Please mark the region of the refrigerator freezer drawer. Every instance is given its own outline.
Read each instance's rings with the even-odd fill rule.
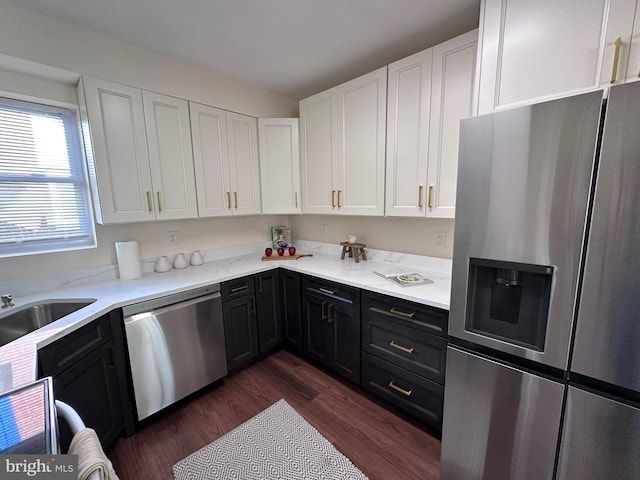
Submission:
[[[441,465],[441,480],[552,480],[561,413],[564,385],[449,346],[447,353]]]
[[[572,387],[569,387],[559,460],[557,480],[624,480],[640,478],[640,409]]]

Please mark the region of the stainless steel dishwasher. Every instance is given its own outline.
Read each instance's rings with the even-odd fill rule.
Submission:
[[[220,286],[216,284],[134,304],[123,308],[125,326],[138,420],[145,418],[226,375],[227,369]]]

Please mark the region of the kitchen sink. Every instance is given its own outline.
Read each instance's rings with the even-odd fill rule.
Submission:
[[[55,299],[53,300],[45,300],[39,303],[24,307],[5,316],[0,317],[0,346],[4,345],[14,340],[40,328],[76,311],[95,302],[97,299]]]

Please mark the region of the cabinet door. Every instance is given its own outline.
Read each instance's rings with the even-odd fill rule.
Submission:
[[[338,169],[337,173],[338,189],[336,201],[340,213],[354,215],[384,215],[386,101],[387,83],[387,66],[336,87],[337,89],[338,127]]]
[[[636,81],[640,80],[640,2],[638,2],[636,8],[633,31],[631,39],[629,58],[625,80],[628,82],[631,81]]]
[[[360,311],[345,303],[335,302],[330,302],[327,307],[327,323],[330,329],[330,333],[333,337],[330,345],[332,357],[331,367],[344,377],[356,383],[360,383]]]
[[[89,171],[94,198],[97,221],[102,224],[147,221],[155,219],[155,214],[148,198],[152,193],[152,185],[147,144],[142,96],[142,90],[86,76],[79,83],[79,96]]]
[[[280,273],[281,281],[283,329],[283,336],[286,344],[300,351],[303,351],[303,330],[300,282],[300,277],[298,273],[283,269]]]
[[[335,89],[331,89],[300,101],[300,132],[302,191],[302,209],[304,213],[317,213],[321,214],[332,213],[336,210],[337,137],[337,110]]]
[[[223,302],[223,314],[225,333],[225,340],[228,371],[234,371],[248,364],[259,355],[259,349],[255,303],[255,297],[252,295],[247,295],[227,302]]]
[[[198,210],[198,215],[202,217],[225,216],[232,215],[231,191],[227,139],[226,111],[191,102],[189,106],[190,111]]]
[[[426,212],[427,166],[428,158],[429,124],[431,87],[432,48],[423,51],[388,65],[388,103],[386,185],[386,215],[391,216],[424,217]]]
[[[618,82],[624,79],[626,68],[636,0],[595,0],[588,2],[577,0],[564,1],[544,0],[533,2],[526,0],[488,0],[483,3],[480,19],[482,35],[480,51],[479,104],[478,109],[481,114],[491,112],[498,108],[537,101],[559,96],[596,89],[611,82],[617,38],[621,37],[621,47],[616,77]]]
[[[293,214],[301,212],[300,203],[300,167],[298,118],[259,118],[258,123],[258,128],[261,188],[262,198],[262,213],[269,214]]]
[[[197,209],[191,134],[188,101],[151,92],[143,91],[144,110],[156,214],[156,219],[179,219],[196,218],[198,214]]]
[[[269,352],[281,345],[282,341],[281,297],[280,292],[279,273],[278,269],[268,271],[255,275],[255,282],[258,324],[259,349],[261,353]]]
[[[429,140],[428,184],[426,192],[426,216],[433,218],[454,218],[456,193],[460,119],[471,117],[474,97],[475,63],[477,52],[477,29],[433,47],[433,59]]]
[[[330,302],[314,295],[302,294],[302,314],[304,325],[304,337],[303,348],[306,355],[319,361],[325,365],[330,366],[332,359],[331,350],[327,343],[332,340],[327,331],[327,315],[326,317],[327,306]]]
[[[256,118],[229,112],[226,112],[230,179],[232,189],[233,215],[259,214],[261,209],[260,198],[260,180],[258,151],[257,122]]]
[[[69,368],[53,378],[55,398],[63,401],[73,407],[78,413],[87,427],[94,429],[104,448],[108,449],[113,445],[124,428],[119,386],[117,376],[116,369],[111,361],[111,350],[109,346],[103,346]],[[63,451],[67,451],[71,438],[71,433],[63,429],[62,443]]]

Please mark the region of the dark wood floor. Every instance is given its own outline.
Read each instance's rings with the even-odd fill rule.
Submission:
[[[418,423],[389,411],[368,395],[286,351],[279,351],[250,367],[191,397],[144,423],[136,435],[127,439],[120,439],[109,455],[121,480],[172,479],[171,466],[186,456],[216,439],[277,401],[282,397],[340,451],[372,480],[387,480],[395,478],[406,480],[437,480],[439,475],[440,441],[427,433]]]

